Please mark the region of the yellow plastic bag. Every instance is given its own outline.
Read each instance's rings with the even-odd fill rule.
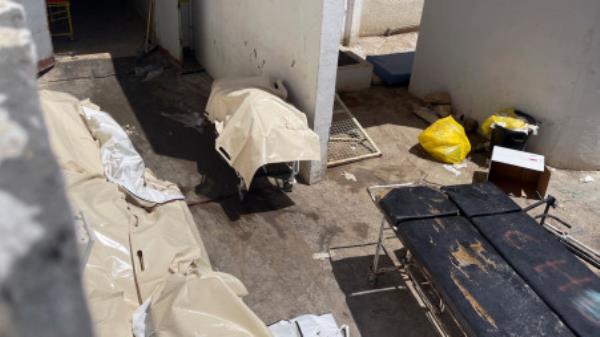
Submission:
[[[432,156],[436,159],[442,162],[455,164],[463,161],[471,150],[471,145],[462,126],[454,120],[453,116],[448,116],[437,121],[424,130],[419,136],[419,142],[424,149]]]
[[[490,138],[493,125],[498,124],[507,129],[512,130],[527,130],[528,124],[523,120],[518,118],[513,109],[509,108],[508,109],[504,109],[493,115],[489,117],[482,123],[480,131],[485,137]]]

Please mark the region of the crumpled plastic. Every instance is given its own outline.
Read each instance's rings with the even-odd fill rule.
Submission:
[[[181,200],[185,198],[182,194],[171,191],[162,191],[148,184],[145,179],[145,165],[142,158],[136,151],[127,134],[115,120],[105,112],[85,106],[83,106],[82,111],[88,126],[92,134],[100,143],[100,149],[101,159],[106,177],[111,181],[121,186],[134,196],[148,202],[160,204],[175,200]]]
[[[159,337],[204,336],[251,337],[272,337],[267,328],[243,302],[240,298],[226,283],[223,279],[210,273],[206,275],[190,274],[191,275],[172,274],[165,281],[153,294],[150,303],[145,303],[136,311],[135,316],[136,337],[152,336]]]
[[[464,160],[471,150],[471,144],[463,128],[452,116],[448,116],[437,121],[432,124],[419,135],[419,142],[424,149],[433,157],[438,160],[445,163],[456,164],[460,163]]]
[[[530,131],[537,132],[537,126],[530,125],[516,114],[514,109],[510,108],[501,110],[497,113],[490,116],[481,124],[480,131],[483,136],[490,138],[493,128],[497,125],[509,130],[518,132],[529,133]]]

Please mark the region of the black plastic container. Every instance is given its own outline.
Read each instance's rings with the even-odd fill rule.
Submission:
[[[495,125],[491,132],[490,149],[491,151],[495,145],[518,150],[525,150],[527,142],[532,131],[528,131],[527,133],[523,132],[514,131],[503,127],[499,125]],[[525,120],[528,124],[533,125],[537,125],[537,122],[535,118],[521,111],[516,110],[515,113],[518,117]]]

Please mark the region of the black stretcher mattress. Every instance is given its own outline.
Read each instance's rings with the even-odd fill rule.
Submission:
[[[559,241],[525,213],[520,212],[506,214],[480,217],[473,218],[472,222],[521,276],[548,304],[575,333],[580,336],[600,336],[600,279],[594,274],[571,252]]]
[[[496,214],[519,211],[522,209],[501,190],[493,183],[485,182],[484,183],[448,186],[441,189],[447,193],[450,198],[460,209],[463,215],[470,218],[477,216]]]
[[[529,337],[546,336],[574,336],[573,334],[481,235],[477,231],[466,218],[458,216],[444,217],[404,221],[397,226],[397,234],[414,256],[431,276],[434,284],[463,327],[470,336],[525,336]]]
[[[379,203],[390,224],[397,225],[402,221],[449,215],[459,215],[459,210],[455,204],[451,202],[445,194],[435,189],[424,186],[412,186],[393,189],[382,198]]]
[[[452,186],[444,188],[450,197],[465,214],[470,217],[473,224],[515,270],[576,334],[581,337],[600,336],[600,278],[593,273],[570,251],[554,236],[522,210],[505,194],[491,183]]]

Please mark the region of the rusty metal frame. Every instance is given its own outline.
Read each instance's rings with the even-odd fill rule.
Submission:
[[[447,313],[452,323],[463,336],[468,336],[467,332],[461,325],[454,314],[445,303],[439,291],[431,280],[431,276],[412,255],[403,241],[396,237],[402,243],[406,250],[406,255],[399,260],[390,250],[386,249],[384,242],[384,233],[389,230],[396,232],[396,228],[389,223],[379,205],[380,195],[376,195],[376,190],[389,189],[415,185],[411,181],[409,183],[392,184],[384,185],[376,185],[368,187],[367,191],[373,202],[382,214],[382,218],[379,233],[372,265],[368,277],[370,283],[374,285],[377,281],[377,277],[382,274],[392,271],[399,272],[406,286],[421,308],[425,309],[425,314],[440,336],[445,337],[451,337],[449,326],[448,326],[441,314]],[[382,250],[395,266],[387,268],[382,268],[378,265]],[[428,286],[433,296],[428,296],[424,286]],[[437,189],[438,186],[429,185]]]
[[[569,229],[573,227],[572,225],[557,216],[550,214],[550,209],[556,207],[556,198],[550,195],[549,196],[524,208],[523,209],[524,212],[528,212],[545,204],[544,210],[542,213],[533,217],[537,221],[539,218],[539,223],[545,229],[553,235],[573,253],[588,263],[598,269],[600,269],[600,253],[571,236],[566,232],[560,229],[556,226],[546,221],[547,219],[551,219],[563,226]]]
[[[332,167],[344,164],[346,164],[367,159],[381,156],[382,152],[377,145],[358,121],[337,93],[335,96],[335,101],[341,106],[341,110],[336,112],[334,107],[334,114],[345,114],[348,118],[356,127],[364,137],[363,139],[347,138],[342,138],[330,137],[328,142],[360,143],[365,142],[369,143],[373,150],[371,153],[349,157],[348,158],[333,160],[327,162],[327,167]],[[331,127],[333,129],[333,123]]]

